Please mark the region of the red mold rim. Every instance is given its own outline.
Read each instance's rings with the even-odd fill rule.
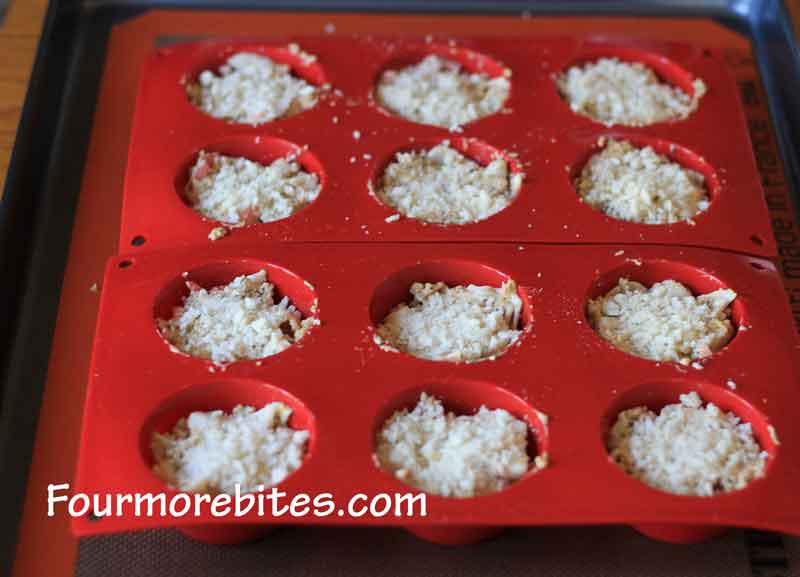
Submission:
[[[517,418],[525,421],[528,426],[528,437],[527,450],[530,461],[530,468],[522,477],[499,492],[467,498],[447,497],[428,493],[430,498],[448,500],[464,500],[487,497],[504,493],[534,476],[547,470],[535,467],[534,461],[539,455],[547,460],[550,448],[548,422],[548,417],[511,392],[498,386],[484,382],[460,380],[427,384],[407,389],[397,395],[381,407],[373,420],[372,437],[373,456],[376,454],[378,436],[384,424],[395,412],[405,409],[413,410],[423,392],[442,400],[445,410],[460,415],[471,415],[477,412],[482,405],[490,409],[504,409]],[[406,490],[410,487],[379,466],[375,457],[373,463],[382,475]]]
[[[309,61],[304,57],[302,50],[293,51],[286,45],[272,45],[254,42],[213,42],[205,45],[196,52],[191,66],[181,80],[183,86],[196,81],[201,72],[209,69],[218,75],[221,66],[232,56],[239,53],[252,53],[264,56],[278,63],[287,65],[293,75],[321,89],[328,84],[327,76],[323,68],[316,59]],[[193,105],[186,94],[185,102],[200,115],[227,124],[236,124],[246,126],[250,124],[211,116]],[[256,126],[261,126],[297,114],[292,114],[261,123]],[[315,106],[297,113],[301,114],[317,107]]]
[[[587,307],[588,301],[604,296],[617,285],[620,278],[638,282],[649,288],[655,283],[670,279],[679,282],[688,288],[695,296],[730,287],[722,280],[710,273],[699,268],[680,262],[652,259],[645,260],[629,258],[623,265],[599,275],[592,283],[586,294],[583,313],[586,320],[586,329],[592,332],[595,338],[611,351],[618,353],[640,358],[615,347],[600,336],[593,328],[588,316]],[[749,317],[740,296],[736,297],[730,308],[734,333],[726,345],[705,359],[710,359],[723,352],[735,341],[739,334],[739,327],[749,325]],[[643,359],[654,363],[667,361],[655,361],[651,359]]]
[[[485,74],[491,78],[508,77],[510,85],[509,93],[498,111],[492,114],[477,118],[464,125],[472,124],[499,113],[512,98],[513,86],[511,79],[511,70],[499,61],[485,54],[465,48],[443,44],[430,43],[417,45],[404,50],[399,54],[392,55],[379,69],[374,78],[368,97],[370,103],[382,113],[388,116],[424,126],[433,126],[411,120],[383,107],[379,102],[376,95],[377,88],[384,73],[388,71],[396,71],[419,63],[429,55],[435,55],[447,60],[458,63],[465,72],[472,74]]]
[[[174,178],[173,186],[182,203],[198,218],[232,228],[255,226],[266,226],[295,217],[313,205],[325,191],[327,183],[327,174],[322,164],[314,154],[307,149],[292,142],[278,138],[260,135],[255,136],[240,134],[215,141],[200,149],[206,152],[212,152],[231,157],[242,157],[266,166],[279,159],[294,157],[304,171],[315,175],[319,181],[320,191],[315,200],[286,217],[272,221],[255,223],[248,225],[240,223],[232,224],[214,220],[195,210],[189,203],[185,192],[190,176],[191,169],[198,157],[200,150],[194,151],[181,162]]]
[[[526,175],[520,162],[508,152],[497,148],[477,138],[472,137],[450,136],[450,137],[418,139],[410,143],[396,149],[377,162],[368,184],[369,195],[390,214],[400,214],[401,218],[411,219],[425,226],[452,227],[465,227],[487,221],[509,210],[517,201],[524,192]],[[523,178],[520,186],[516,193],[507,206],[498,212],[476,222],[460,224],[430,222],[400,213],[397,208],[387,203],[381,198],[382,178],[388,166],[396,160],[397,155],[402,153],[427,151],[446,141],[450,142],[450,147],[457,151],[467,158],[484,167],[488,165],[497,158],[503,158],[509,166],[510,174],[520,174]]]
[[[430,283],[443,282],[450,287],[470,285],[500,287],[505,281],[512,280],[510,276],[488,265],[466,260],[449,259],[420,262],[403,268],[385,278],[376,288],[370,301],[369,314],[373,333],[377,334],[377,328],[395,306],[411,300],[409,290],[414,282]],[[507,354],[512,348],[517,347],[533,328],[533,303],[525,288],[518,285],[518,294],[522,302],[520,325],[522,333],[517,340],[504,350],[498,353],[497,357]],[[390,349],[392,353],[404,355],[410,359],[437,363],[448,362],[455,364],[463,364],[449,361],[422,359],[404,351]],[[489,359],[482,359],[474,362],[482,362]]]
[[[214,363],[209,359],[195,357],[177,349],[162,336],[155,321],[159,319],[168,319],[173,316],[175,308],[181,305],[190,292],[186,283],[191,281],[206,289],[226,285],[239,276],[253,274],[262,270],[267,272],[267,281],[275,286],[275,300],[286,296],[295,307],[306,317],[319,318],[317,296],[312,285],[291,271],[278,265],[253,259],[238,259],[209,263],[186,272],[175,277],[164,286],[156,297],[154,304],[154,329],[160,340],[173,352],[207,363]],[[270,356],[275,356],[295,347],[317,328],[312,326],[306,332],[302,338],[283,351]],[[239,363],[259,363],[264,359],[243,359],[234,362]]]
[[[636,386],[618,395],[603,415],[600,425],[602,448],[608,456],[608,464],[624,478],[626,482],[634,482],[649,491],[682,499],[709,499],[732,498],[752,490],[769,475],[772,466],[779,453],[779,445],[776,441],[768,419],[759,409],[725,386],[696,380],[690,381],[680,379]],[[752,481],[742,490],[719,493],[709,497],[692,496],[673,494],[650,486],[629,475],[613,461],[608,453],[607,442],[609,433],[619,414],[623,411],[640,406],[644,406],[657,413],[667,404],[680,404],[679,395],[695,391],[702,398],[704,406],[711,402],[725,412],[731,412],[740,418],[742,423],[750,423],[755,438],[762,449],[767,452],[768,456],[763,476]]]
[[[695,226],[701,225],[707,214],[714,210],[717,201],[722,193],[722,186],[721,181],[715,169],[705,158],[693,151],[679,144],[656,137],[636,134],[625,134],[618,132],[610,132],[600,136],[585,149],[572,165],[568,174],[577,202],[608,222],[621,223],[632,226],[639,226],[645,228],[658,227]],[[610,139],[619,142],[626,141],[638,149],[650,147],[658,154],[663,156],[687,169],[692,170],[702,175],[709,202],[708,208],[691,217],[694,225],[687,220],[672,223],[656,224],[627,221],[615,218],[581,201],[576,185],[578,179],[591,158],[603,151]]]
[[[316,420],[312,412],[297,397],[278,387],[267,383],[250,379],[226,379],[223,380],[188,386],[160,403],[145,420],[140,430],[140,450],[144,466],[154,478],[172,492],[179,492],[166,486],[166,483],[152,471],[155,461],[152,453],[151,442],[154,433],[164,434],[170,432],[181,418],[186,418],[191,412],[222,410],[229,414],[236,405],[248,405],[259,409],[272,402],[281,402],[292,408],[293,412],[287,424],[292,429],[309,431],[309,438],[302,466],[285,478],[283,483],[302,469],[314,455],[317,439]]]
[[[661,81],[678,88],[691,98],[695,96],[695,89],[693,83],[696,78],[686,69],[674,61],[660,54],[628,46],[610,45],[586,45],[582,48],[580,56],[573,59],[554,75],[558,76],[565,73],[571,68],[576,66],[581,67],[602,58],[616,58],[621,61],[631,63],[640,63],[651,69]],[[571,112],[596,124],[604,124],[590,116],[574,113],[554,82],[552,86],[566,107]],[[628,128],[644,128],[655,125],[685,121],[687,118],[657,122],[639,127],[634,126]]]

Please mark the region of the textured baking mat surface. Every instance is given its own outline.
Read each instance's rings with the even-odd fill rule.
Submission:
[[[705,577],[800,577],[800,540],[757,532],[733,531],[708,543],[693,545],[672,545],[655,542],[626,527],[511,529],[491,541],[463,547],[446,547],[425,542],[400,529],[371,529],[288,527],[275,532],[259,543],[237,546],[209,546],[192,541],[173,530],[151,530],[130,534],[84,538],[79,547],[75,577],[103,577],[114,575],[157,577],[223,575],[227,577],[339,575],[355,576],[480,575],[506,576],[599,577],[645,576],[650,577],[700,576]]]

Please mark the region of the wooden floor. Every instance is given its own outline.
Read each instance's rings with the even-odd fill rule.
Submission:
[[[27,86],[29,76],[33,62],[47,4],[47,0],[11,0],[4,22],[0,26],[0,101],[0,197],[4,188],[6,174]]]

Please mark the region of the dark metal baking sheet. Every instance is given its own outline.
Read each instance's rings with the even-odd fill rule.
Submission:
[[[557,15],[654,16],[711,18],[750,37],[769,100],[769,106],[795,204],[800,205],[797,186],[800,167],[800,84],[800,60],[789,14],[782,0],[746,0],[606,2],[595,1],[557,2],[453,0],[353,0],[338,2],[322,0],[221,1],[97,0],[53,0],[49,7],[14,148],[0,211],[0,318],[2,322],[0,368],[0,571],[10,571],[34,438],[76,203],[80,188],[94,106],[111,26],[151,8],[253,9],[278,10],[453,13]]]

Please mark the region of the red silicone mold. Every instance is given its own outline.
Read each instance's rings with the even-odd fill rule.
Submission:
[[[218,224],[204,219],[184,204],[181,196],[190,163],[201,148],[266,161],[306,148],[299,161],[322,178],[322,191],[314,203],[286,219],[234,229],[220,242],[242,244],[265,240],[324,241],[502,241],[571,244],[660,244],[711,247],[764,256],[774,256],[775,247],[736,84],[720,56],[713,51],[685,45],[634,41],[611,45],[596,40],[532,37],[458,39],[453,45],[429,43],[422,39],[389,39],[334,37],[302,37],[301,48],[319,58],[310,63],[285,48],[290,40],[210,41],[156,49],[143,67],[128,161],[120,242],[121,251],[134,253],[171,247],[208,245],[208,232]],[[504,210],[480,223],[458,226],[429,225],[410,218],[386,221],[395,211],[370,194],[370,187],[397,151],[430,147],[446,138],[480,162],[488,162],[488,149],[512,156],[514,168],[527,175],[516,200]],[[712,204],[693,224],[647,225],[617,221],[579,202],[572,180],[601,137],[628,139],[640,145],[649,145],[707,176]],[[709,88],[697,111],[682,121],[639,128],[607,127],[572,112],[557,92],[552,74],[602,56],[645,62],[668,81],[691,93],[691,79],[701,77]],[[372,94],[382,71],[416,62],[431,52],[459,61],[469,70],[495,75],[512,70],[510,96],[501,112],[466,125],[461,133],[410,122],[380,109]],[[238,51],[258,51],[290,65],[296,74],[326,89],[314,109],[254,127],[211,118],[194,107],[186,97],[184,83],[204,69],[215,68]]]
[[[342,507],[353,494],[401,493],[411,490],[373,464],[374,432],[394,409],[413,405],[422,390],[439,396],[455,412],[471,412],[481,405],[504,408],[530,423],[531,456],[547,454],[549,465],[498,493],[471,499],[428,498],[428,516],[411,518],[330,516],[274,519],[250,514],[244,517],[135,517],[129,509],[122,516],[82,517],[72,520],[78,536],[175,525],[197,538],[222,543],[253,539],[277,524],[403,525],[422,537],[441,543],[463,543],[486,537],[507,526],[625,523],[661,540],[687,542],[707,538],[730,526],[756,527],[800,535],[800,509],[791,506],[800,474],[800,425],[794,411],[799,374],[797,342],[779,277],[772,263],[747,256],[693,248],[474,244],[279,244],[263,243],[196,247],[117,257],[110,261],[105,276],[87,397],[75,490],[92,494],[162,492],[174,495],[151,471],[150,434],[168,429],[188,412],[281,400],[295,409],[292,425],[312,432],[305,464],[278,486],[288,494],[331,492]],[[655,410],[692,390],[752,423],[756,437],[770,456],[766,475],[741,491],[708,498],[681,497],[654,490],[625,475],[607,456],[604,438],[617,412],[644,403]],[[157,333],[154,322],[180,300],[184,277],[210,287],[265,267],[280,294],[288,296],[307,314],[316,314],[322,322],[293,347],[267,359],[233,363],[223,371],[206,361],[173,352]],[[585,316],[586,300],[609,289],[622,275],[648,284],[673,277],[699,293],[726,286],[739,293],[733,313],[738,332],[727,346],[703,362],[702,369],[641,359],[614,349],[592,331]],[[391,307],[405,299],[413,280],[499,285],[508,278],[516,280],[525,304],[523,337],[497,360],[466,364],[428,361],[381,349],[373,342],[374,326]],[[769,427],[774,427],[781,444],[774,442]],[[731,379],[738,385],[734,392],[725,385]]]

